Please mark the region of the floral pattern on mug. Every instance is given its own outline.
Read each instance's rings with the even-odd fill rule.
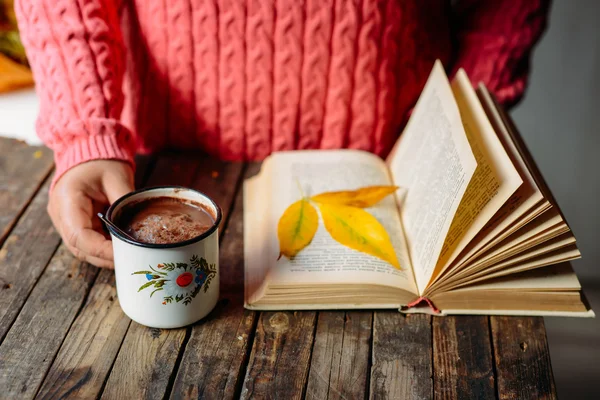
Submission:
[[[156,292],[163,291],[163,305],[175,302],[182,302],[187,306],[203,287],[205,293],[208,289],[211,281],[216,274],[216,264],[208,264],[204,258],[193,255],[189,263],[162,263],[157,265],[156,269],[149,265],[150,270],[137,271],[132,273],[132,275],[144,275],[148,281],[138,288],[138,292],[150,288],[154,289],[150,294],[151,298]]]

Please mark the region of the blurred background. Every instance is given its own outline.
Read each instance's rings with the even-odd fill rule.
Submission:
[[[596,22],[600,14],[600,0],[555,0],[552,5],[548,30],[534,53],[529,87],[524,100],[512,112],[513,117],[576,236],[583,258],[572,262],[588,298],[597,315],[597,319],[545,318],[553,369],[559,398],[572,399],[599,399],[600,357],[600,210],[598,202],[600,194],[600,31]]]
[[[600,0],[555,0],[552,5],[549,26],[533,57],[530,84],[525,98],[512,112],[514,119],[577,237],[584,258],[573,263],[589,301],[600,317],[600,245],[599,237],[600,212],[597,204],[600,190],[600,30],[596,27],[600,9]],[[547,318],[546,324],[554,372],[559,398],[596,399],[599,392],[597,380],[600,376],[600,318],[595,319]],[[34,132],[34,122],[38,104],[32,87],[33,83],[16,34],[10,31],[10,23],[14,17],[10,11],[11,0],[0,0],[0,4],[9,5],[4,13],[0,12],[0,135],[21,138],[33,144],[40,143]],[[10,85],[17,85],[24,89],[16,91],[7,84],[10,73]]]

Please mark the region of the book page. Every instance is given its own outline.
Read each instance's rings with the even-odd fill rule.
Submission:
[[[388,165],[394,184],[406,189],[406,194],[399,202],[400,213],[405,230],[419,294],[423,292],[432,275],[450,225],[469,182],[476,168],[476,162],[464,130],[459,112],[447,78],[441,63],[437,61],[404,131],[387,160]]]
[[[463,251],[461,255],[453,262],[453,271],[468,260],[491,242],[506,232],[517,229],[539,213],[540,209],[544,209],[549,206],[531,173],[530,173],[524,160],[514,142],[493,101],[489,92],[484,85],[480,84],[477,91],[478,96],[495,132],[524,182]]]
[[[487,224],[523,183],[522,179],[499,139],[488,119],[467,76],[463,70],[459,70],[452,84],[452,89],[458,105],[467,137],[477,161],[477,168],[461,202],[448,233],[430,283],[440,276],[460,253]]]
[[[554,209],[550,209],[540,216],[487,250],[476,258],[472,259],[465,268],[450,276],[445,279],[437,281],[426,289],[426,294],[437,292],[459,280],[466,279],[485,268],[485,263],[501,257],[509,257],[550,239],[558,236],[568,230],[557,211]]]
[[[522,262],[515,266],[504,266],[500,264],[494,268],[493,272],[491,271],[477,278],[470,279],[465,285],[468,285],[484,281],[498,277],[511,275],[538,268],[545,267],[563,262],[577,259],[581,257],[581,254],[575,245],[570,245],[564,248],[559,249],[550,253],[544,254]]]
[[[446,282],[442,286],[431,291],[431,293],[445,291],[452,289],[456,287],[470,284],[475,279],[485,277],[500,270],[516,265],[520,265],[530,260],[546,254],[553,253],[558,250],[565,249],[570,246],[575,245],[576,241],[573,235],[569,232],[557,237],[541,243],[533,247],[522,252],[488,264],[483,266],[470,275],[460,278],[453,277]],[[570,248],[565,251],[570,252]]]
[[[398,270],[383,260],[357,251],[342,245],[333,239],[324,227],[319,213],[319,225],[312,242],[290,261],[285,256],[277,260],[279,253],[279,242],[276,234],[272,234],[268,239],[270,248],[269,262],[274,263],[268,274],[269,285],[360,284],[378,284],[402,289],[416,294],[416,288],[405,238],[394,197],[390,195],[375,206],[365,209],[381,223],[389,235],[402,269]],[[300,151],[275,153],[270,160],[272,167],[271,188],[272,204],[267,216],[272,232],[276,232],[277,223],[287,207],[302,198],[301,190],[308,197],[324,192],[333,191],[352,190],[367,186],[378,185],[390,185],[391,181],[385,163],[376,156],[366,152],[351,150],[333,150],[329,151]]]
[[[561,263],[531,270],[508,276],[492,279],[488,281],[470,285],[456,290],[457,291],[488,290],[543,290],[541,291],[554,290],[558,291],[565,290],[581,290],[581,285],[569,261]]]

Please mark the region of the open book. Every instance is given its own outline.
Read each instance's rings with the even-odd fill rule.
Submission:
[[[397,308],[405,312],[432,312],[442,314],[497,314],[594,316],[582,295],[580,283],[568,261],[581,257],[573,235],[509,117],[498,105],[483,85],[475,91],[462,69],[450,83],[439,60],[435,65],[406,127],[388,158],[384,160],[370,153],[354,150],[295,151],[275,153],[263,163],[260,173],[244,182],[244,194],[245,307],[260,310],[384,308]],[[386,228],[400,265],[399,269],[380,259],[345,247],[331,238],[321,222],[311,243],[291,259],[280,256],[276,225],[287,207],[302,197],[297,184],[309,196],[328,191],[341,191],[376,185],[396,185],[401,189],[367,210]]]

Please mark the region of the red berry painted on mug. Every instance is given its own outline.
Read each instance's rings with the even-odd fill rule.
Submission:
[[[188,272],[184,272],[177,277],[176,280],[177,285],[181,287],[185,287],[189,285],[192,281],[193,277],[192,273]]]

